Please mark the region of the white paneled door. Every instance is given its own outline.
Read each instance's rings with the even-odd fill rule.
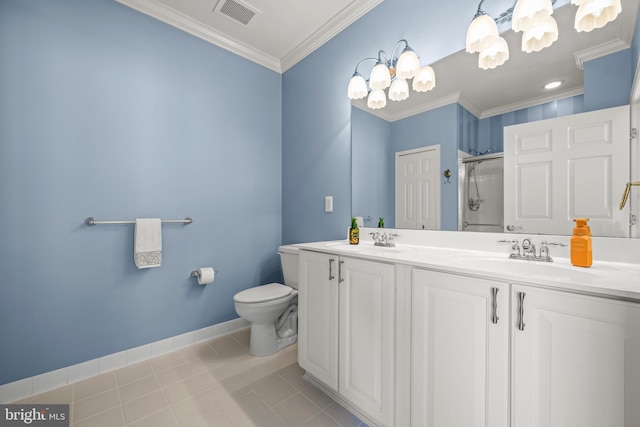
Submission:
[[[593,236],[611,236],[624,237],[629,235],[628,213],[619,210],[618,204],[621,193],[629,179],[630,133],[630,114],[629,105],[608,109],[505,127],[504,132],[504,217],[505,231],[528,232],[551,234],[569,234],[574,226],[573,219],[579,217],[588,218]]]
[[[439,183],[440,169],[440,145],[436,145],[418,149],[405,151],[396,153],[395,160],[395,210],[396,228],[413,229],[440,229],[440,187]]]

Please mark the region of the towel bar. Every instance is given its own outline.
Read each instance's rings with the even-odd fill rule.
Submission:
[[[135,224],[135,220],[97,220],[93,217],[90,217],[85,220],[85,223],[90,226],[104,224]],[[161,220],[162,223],[177,223],[190,224],[193,222],[192,218],[186,217],[185,219],[177,220]]]

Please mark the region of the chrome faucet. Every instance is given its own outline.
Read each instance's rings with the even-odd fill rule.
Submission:
[[[389,247],[395,247],[394,237],[399,237],[399,234],[391,233],[387,234],[386,232],[380,233],[379,231],[370,233],[374,241],[374,246]]]
[[[539,252],[536,252],[536,247],[530,238],[525,238],[520,246],[517,239],[509,240],[499,240],[500,243],[508,243],[512,244],[509,258],[514,259],[548,262],[554,262],[550,255],[549,246],[557,246],[564,247],[567,245],[562,243],[542,241]]]

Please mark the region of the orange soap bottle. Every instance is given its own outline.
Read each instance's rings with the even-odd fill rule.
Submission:
[[[572,265],[582,267],[590,267],[592,264],[592,242],[590,228],[587,224],[588,218],[575,218],[576,227],[573,230],[573,235],[570,242],[571,246],[570,247],[571,261]]]

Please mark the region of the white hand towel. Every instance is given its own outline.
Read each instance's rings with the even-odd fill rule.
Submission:
[[[157,218],[144,218],[135,220],[134,251],[134,260],[136,267],[140,269],[153,267],[157,267],[161,265],[162,253],[161,220]]]

